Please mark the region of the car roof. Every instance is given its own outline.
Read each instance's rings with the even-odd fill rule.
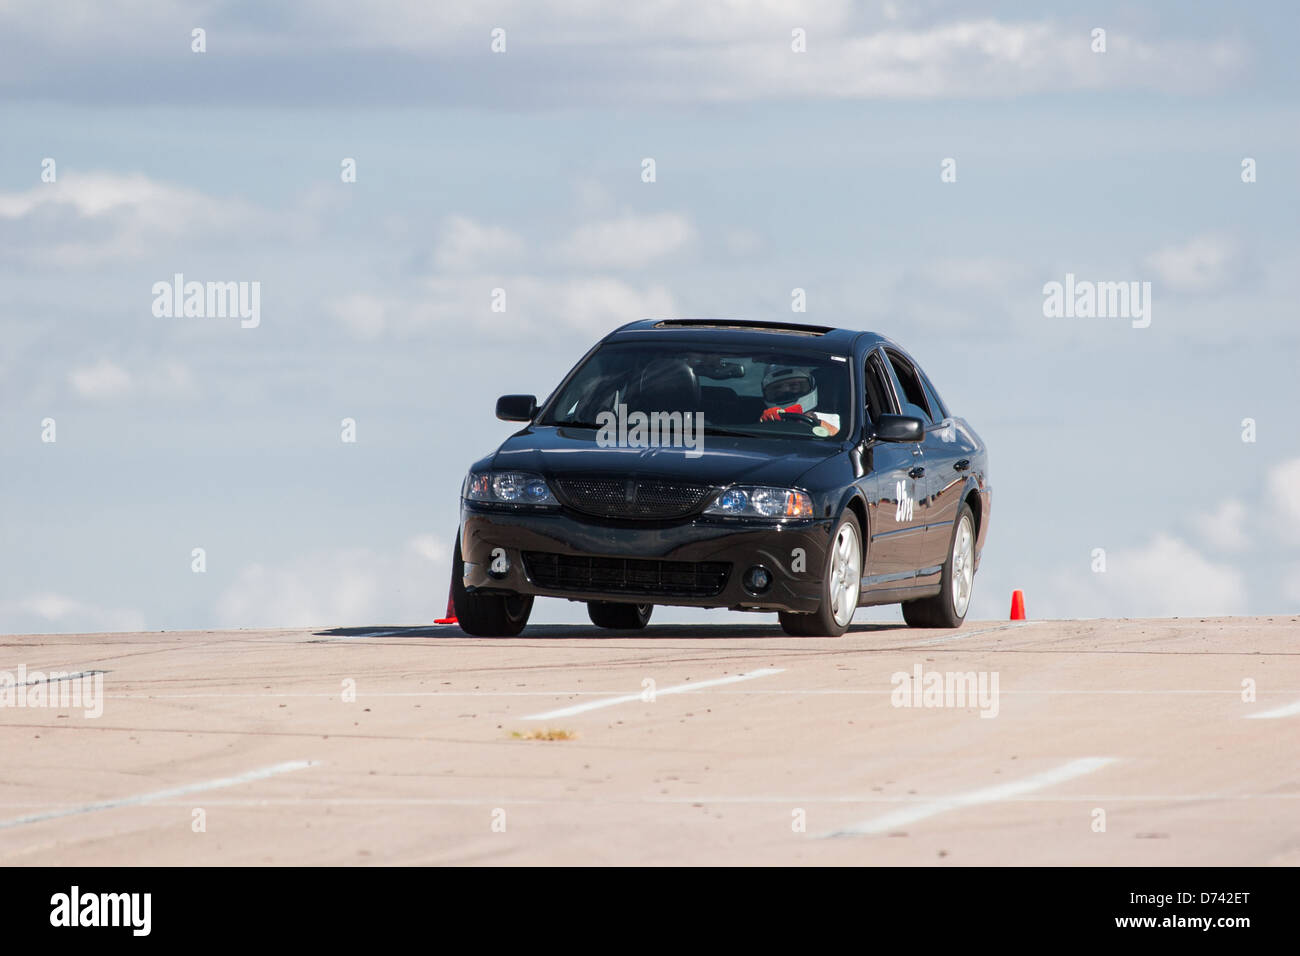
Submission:
[[[662,341],[683,343],[692,342],[850,355],[858,344],[867,349],[877,344],[895,344],[877,333],[797,323],[721,318],[688,319],[676,318],[642,320],[626,324],[605,337],[605,342]]]

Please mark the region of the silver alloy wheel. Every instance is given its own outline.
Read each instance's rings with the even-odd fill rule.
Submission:
[[[847,522],[842,525],[835,541],[832,558],[829,590],[833,617],[838,626],[847,626],[856,610],[861,584],[861,553],[856,532],[852,523]]]
[[[973,588],[974,563],[973,558],[973,531],[971,519],[968,515],[962,515],[955,535],[951,563],[951,596],[954,612],[958,618],[964,617],[968,606]]]

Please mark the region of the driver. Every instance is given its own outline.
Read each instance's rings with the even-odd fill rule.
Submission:
[[[769,407],[760,415],[760,422],[780,421],[784,415],[796,415],[813,413],[817,420],[812,432],[819,437],[835,435],[839,432],[840,419],[838,414],[815,411],[818,398],[816,384],[812,369],[808,367],[785,365],[770,365],[764,375],[761,386],[764,399]]]

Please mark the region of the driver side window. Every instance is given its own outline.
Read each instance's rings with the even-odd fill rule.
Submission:
[[[865,400],[868,416],[873,423],[877,422],[881,414],[892,413],[894,409],[888,382],[889,378],[879,354],[873,351],[867,356],[865,380]]]

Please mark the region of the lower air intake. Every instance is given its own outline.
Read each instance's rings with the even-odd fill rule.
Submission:
[[[574,556],[549,553],[525,551],[522,555],[526,573],[537,586],[548,590],[575,591],[653,596],[709,597],[719,594],[726,585],[732,565],[722,562],[688,562],[641,559]]]

